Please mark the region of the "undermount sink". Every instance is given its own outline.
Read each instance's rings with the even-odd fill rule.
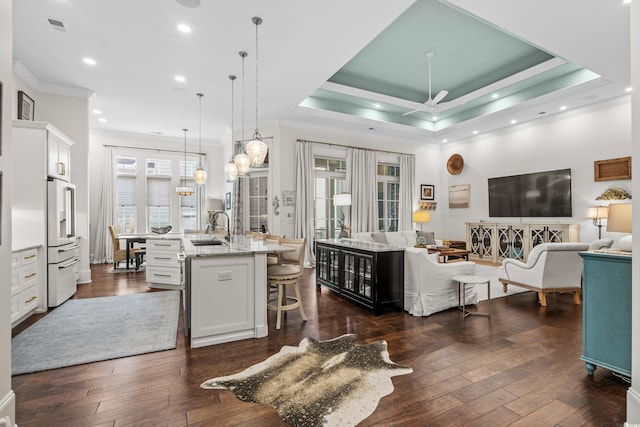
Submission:
[[[225,243],[220,240],[216,239],[212,239],[208,240],[193,240],[191,241],[194,246],[202,246],[217,245],[221,245]]]

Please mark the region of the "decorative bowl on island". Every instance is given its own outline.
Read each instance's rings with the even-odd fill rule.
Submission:
[[[172,228],[172,226],[168,225],[170,226],[158,227],[151,227],[151,229],[152,233],[159,234],[165,234],[169,232]]]

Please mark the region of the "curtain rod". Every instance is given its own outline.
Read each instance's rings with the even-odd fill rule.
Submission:
[[[346,148],[362,149],[367,150],[390,154],[406,155],[415,156],[415,154],[406,153],[389,151],[384,150],[372,149],[367,148],[348,145],[337,144],[324,142],[312,141],[308,140],[298,139],[297,142],[309,142],[315,144],[319,144],[337,147]]]
[[[161,149],[141,147],[135,147],[116,145],[104,144],[103,147],[123,148],[127,149],[144,150],[160,152],[164,152],[177,153],[183,154],[186,152],[183,150],[177,150]],[[187,154],[203,155],[206,156],[207,154],[206,153],[187,151]]]

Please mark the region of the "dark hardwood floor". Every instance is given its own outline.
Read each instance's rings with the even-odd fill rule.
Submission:
[[[17,423],[20,427],[37,426],[274,426],[285,425],[273,409],[240,401],[228,390],[202,390],[199,385],[209,378],[236,373],[276,353],[284,345],[296,345],[307,335],[324,341],[346,333],[356,334],[358,343],[386,340],[392,361],[413,368],[413,373],[392,378],[396,391],[381,399],[377,409],[361,426],[621,426],[625,420],[627,383],[600,367],[591,378],[580,360],[582,341],[581,306],[574,305],[570,294],[549,296],[547,308],[538,306],[534,292],[529,292],[491,300],[492,318],[470,317],[462,324],[459,311],[452,309],[426,317],[414,317],[401,312],[388,313],[375,317],[325,289],[316,290],[314,270],[308,269],[301,285],[308,322],[302,323],[298,312],[289,312],[280,331],[274,329],[275,313],[269,312],[270,329],[268,338],[247,340],[190,350],[180,322],[177,349],[12,377],[16,396]],[[92,284],[80,285],[75,298],[99,297],[149,291],[142,273],[108,273],[109,265],[92,266]],[[15,335],[44,315],[35,315],[13,330]],[[486,310],[485,301],[477,309]]]

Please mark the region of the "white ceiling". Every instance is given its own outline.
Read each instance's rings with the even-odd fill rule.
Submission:
[[[245,61],[244,98],[245,138],[251,136],[255,127],[255,27],[251,21],[252,16],[260,16],[264,22],[259,28],[258,126],[266,127],[278,120],[312,126],[328,126],[347,130],[423,140],[452,140],[469,137],[473,130],[484,132],[506,126],[515,117],[520,123],[541,117],[540,112],[556,114],[560,105],[567,105],[569,110],[623,96],[629,84],[629,41],[628,6],[620,0],[590,2],[588,7],[582,0],[518,0],[452,0],[439,3],[465,12],[557,57],[599,74],[601,78],[572,88],[558,90],[500,110],[494,110],[436,131],[422,127],[302,106],[303,102],[344,66],[416,2],[412,0],[324,0],[320,1],[270,0],[202,1],[198,8],[187,8],[172,0],[21,0],[13,2],[15,69],[35,90],[84,96],[92,93],[91,107],[102,111],[105,124],[92,114],[90,128],[148,134],[156,132],[181,140],[181,128],[189,127],[193,138],[198,127],[198,92],[204,93],[202,127],[203,143],[218,143],[231,123],[231,74],[239,76],[235,83],[235,123],[238,130],[242,122],[242,63],[238,51],[245,50],[249,54]],[[67,32],[53,31],[46,18],[63,21]],[[180,22],[190,25],[194,32],[186,36],[175,29]],[[421,47],[419,41],[412,40],[416,51],[427,52],[431,47],[427,39]],[[83,57],[93,57],[98,63],[94,67],[83,64]],[[455,39],[457,31],[452,27],[443,37]],[[185,75],[187,82],[179,83],[172,79],[177,74]],[[424,25],[429,26],[433,16],[425,16]]]

